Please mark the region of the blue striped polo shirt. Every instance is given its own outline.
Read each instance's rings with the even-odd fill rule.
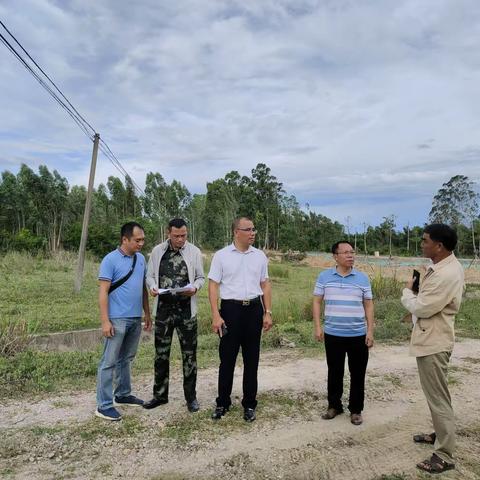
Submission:
[[[366,335],[366,327],[365,312],[363,304],[363,299],[372,299],[373,297],[370,283],[367,275],[354,269],[345,276],[340,275],[335,267],[320,273],[315,284],[314,295],[319,296],[323,296],[325,308],[324,332],[330,335],[345,337],[351,337]]]

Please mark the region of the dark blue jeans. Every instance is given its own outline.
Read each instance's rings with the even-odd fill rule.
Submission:
[[[348,408],[351,413],[360,414],[364,407],[365,377],[369,354],[369,350],[365,343],[365,335],[353,337],[342,337],[325,334],[324,336],[326,356],[328,368],[328,406],[337,410],[343,411],[342,403],[345,356],[348,356],[348,364],[350,375],[350,391]]]

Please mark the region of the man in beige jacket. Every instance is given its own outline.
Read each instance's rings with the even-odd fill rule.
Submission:
[[[417,464],[418,469],[431,473],[440,473],[454,468],[455,423],[447,379],[448,364],[454,345],[454,315],[459,311],[464,287],[464,270],[453,253],[457,243],[456,231],[444,224],[432,224],[425,227],[422,239],[422,248],[424,256],[432,260],[421,282],[418,295],[412,291],[413,279],[408,282],[401,299],[403,305],[412,314],[413,328],[410,347],[410,354],[416,357],[420,380],[431,414],[434,430],[431,434],[414,435],[414,442],[434,444],[434,452],[431,457]]]

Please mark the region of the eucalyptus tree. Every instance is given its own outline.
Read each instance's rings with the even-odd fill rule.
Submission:
[[[457,229],[459,225],[465,225],[470,229],[474,256],[477,252],[475,240],[475,222],[479,217],[479,195],[474,189],[475,183],[466,176],[462,175],[454,175],[448,182],[444,183],[433,198],[432,207],[429,216],[430,223],[446,223]]]

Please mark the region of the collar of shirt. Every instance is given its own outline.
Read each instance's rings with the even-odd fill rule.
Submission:
[[[122,256],[125,257],[131,257],[129,258],[133,257],[134,254],[130,255],[126,254],[121,248],[122,247],[118,247],[117,249]]]
[[[455,256],[453,252],[451,254],[439,262],[435,264],[433,262],[428,266],[428,270],[430,270],[435,271],[452,262],[455,258]]]
[[[246,251],[242,251],[237,248],[233,242],[231,245],[231,249],[232,251],[236,251],[240,253],[245,254],[250,253],[254,251],[252,246],[250,244],[249,247]]]
[[[349,273],[345,275],[341,275],[337,270],[337,267],[333,267],[333,273],[339,276],[344,278],[349,276],[352,275],[356,275],[356,272],[352,266],[352,268]]]

